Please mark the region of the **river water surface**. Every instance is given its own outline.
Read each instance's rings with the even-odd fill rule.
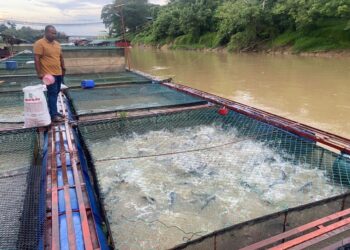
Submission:
[[[350,57],[331,58],[309,57],[290,55],[242,54],[235,54],[215,52],[180,51],[148,49],[138,47],[131,49],[131,67],[157,76],[172,76],[176,82],[255,107],[340,135],[350,138]]]

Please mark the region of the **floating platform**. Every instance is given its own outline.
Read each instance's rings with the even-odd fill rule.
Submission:
[[[45,128],[21,129],[22,121],[13,121],[19,111],[9,112],[23,105],[21,88],[38,83],[32,68],[27,75],[0,76],[0,118],[0,152],[3,157],[0,163],[1,210],[0,249],[208,249],[304,249],[338,248],[349,236],[350,140],[226,99],[168,81],[160,81],[140,72],[68,74],[64,83],[71,88],[62,92],[58,101],[60,112],[66,116],[65,122]],[[81,80],[95,80],[97,87],[86,91],[80,88]],[[255,211],[243,207],[254,203]],[[224,107],[228,112],[220,112]],[[144,209],[140,215],[138,208]]]

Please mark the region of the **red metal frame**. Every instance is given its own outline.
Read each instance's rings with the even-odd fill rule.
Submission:
[[[168,82],[163,82],[162,84],[173,89],[184,92],[193,96],[200,97],[208,101],[219,105],[223,105],[230,109],[253,118],[257,120],[262,121],[280,128],[300,136],[311,140],[328,146],[338,150],[343,153],[350,154],[350,140],[346,138],[329,133],[309,126],[301,123],[296,122],[286,118],[272,114],[268,112],[257,109],[243,104],[210,94],[206,92],[198,90],[179,84]]]
[[[264,240],[243,248],[240,250],[250,250],[266,248],[270,245],[275,244],[281,241],[291,237],[295,236],[313,229],[313,231],[304,235],[288,241],[271,249],[288,249],[295,246],[313,239],[320,236],[328,236],[325,234],[350,224],[350,218],[342,219],[342,217],[350,216],[350,209],[347,209],[331,215],[317,220],[296,228]],[[335,220],[337,221],[332,224],[325,225]]]

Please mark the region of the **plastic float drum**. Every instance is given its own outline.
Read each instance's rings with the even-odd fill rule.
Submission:
[[[16,70],[17,68],[17,61],[6,61],[5,63],[7,71],[8,70]]]
[[[94,80],[83,80],[81,83],[81,87],[84,89],[88,89],[96,87],[95,86],[95,84]]]

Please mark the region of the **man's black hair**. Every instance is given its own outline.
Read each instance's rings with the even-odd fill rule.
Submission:
[[[52,25],[47,25],[45,28],[45,33],[49,31],[48,30],[51,28],[55,28],[54,29],[56,28]]]

